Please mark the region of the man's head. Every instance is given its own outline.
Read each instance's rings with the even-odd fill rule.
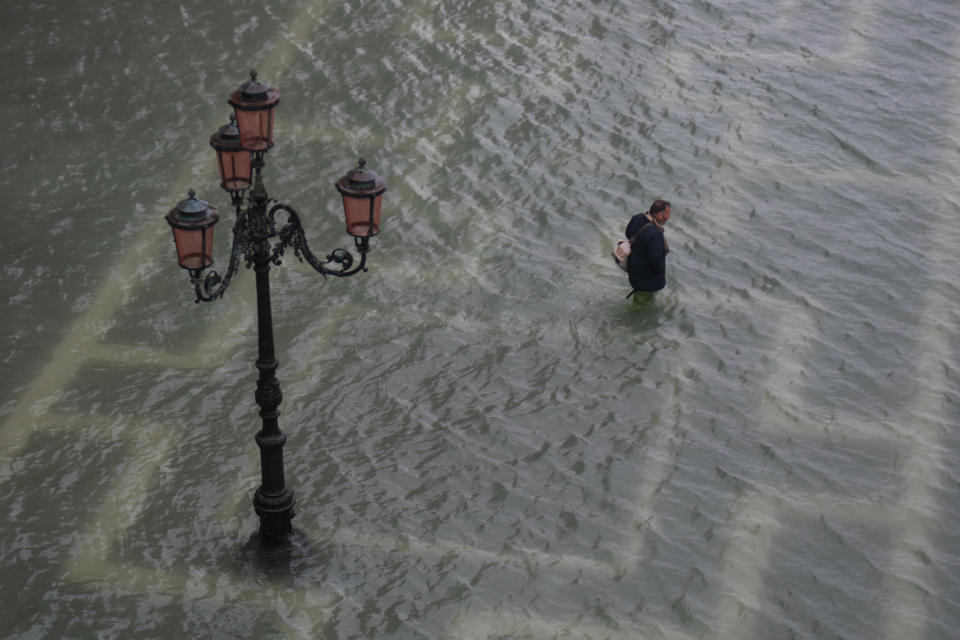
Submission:
[[[665,200],[656,200],[651,206],[649,212],[650,216],[654,218],[658,223],[662,225],[666,223],[670,216],[670,202]]]

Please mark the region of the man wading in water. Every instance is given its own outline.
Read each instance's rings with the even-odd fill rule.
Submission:
[[[664,235],[664,225],[670,217],[670,202],[663,200],[656,200],[651,206],[648,212],[634,215],[627,224],[625,234],[630,241],[631,249],[627,264],[629,281],[633,289],[630,295],[643,292],[640,296],[635,296],[634,300],[649,299],[654,291],[659,291],[665,287],[665,256],[670,251]]]

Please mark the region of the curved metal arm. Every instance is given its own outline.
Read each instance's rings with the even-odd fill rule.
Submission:
[[[238,270],[241,256],[245,259],[247,269],[252,265],[252,258],[249,251],[250,241],[247,225],[247,213],[238,207],[237,216],[233,231],[233,242],[229,264],[225,275],[221,276],[215,271],[208,272],[205,277],[201,278],[202,272],[198,270],[191,270],[191,283],[195,286],[196,298],[195,303],[213,301],[223,296],[232,278]]]
[[[323,275],[332,275],[338,277],[344,277],[353,275],[361,271],[367,271],[365,266],[366,256],[369,249],[368,238],[355,238],[355,244],[360,256],[359,264],[353,268],[354,258],[350,252],[341,248],[334,249],[322,262],[313,255],[309,247],[297,212],[289,205],[285,203],[278,203],[271,208],[268,215],[272,225],[276,211],[284,211],[288,217],[287,223],[277,232],[280,240],[273,250],[272,261],[279,266],[286,247],[292,248],[296,257],[302,262],[306,260],[314,269]],[[339,265],[339,269],[332,269],[325,266],[332,263]]]

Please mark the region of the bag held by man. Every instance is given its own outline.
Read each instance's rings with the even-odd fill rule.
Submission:
[[[631,245],[630,240],[622,239],[617,241],[612,255],[617,265],[626,272],[628,269],[627,263],[631,250]]]

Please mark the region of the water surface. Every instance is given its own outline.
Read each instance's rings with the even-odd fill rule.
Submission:
[[[0,184],[6,197],[2,295],[7,301],[0,423],[0,496],[7,510],[0,540],[0,613],[10,638],[158,638],[191,634],[220,638],[950,638],[958,624],[958,476],[957,280],[960,20],[951,2],[926,0],[903,7],[804,0],[727,4],[706,2],[284,3],[60,3],[11,1],[0,12],[7,85]],[[191,188],[221,208],[216,268],[225,269],[232,217],[206,140],[228,116],[226,98],[252,67],[281,92],[276,137],[264,174],[269,192],[301,210],[315,254],[348,244],[332,183],[363,154],[391,185],[367,274],[325,281],[291,256],[271,274],[288,482],[297,493],[296,535],[289,549],[267,552],[249,538],[258,525],[249,500],[259,481],[255,403],[256,317],[252,273],[240,272],[222,302],[196,305],[162,217]],[[672,201],[668,287],[645,305],[623,299],[630,289],[609,255],[628,218],[660,196]]]

